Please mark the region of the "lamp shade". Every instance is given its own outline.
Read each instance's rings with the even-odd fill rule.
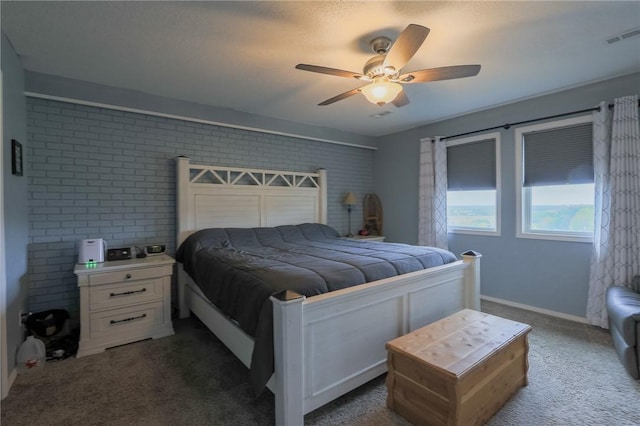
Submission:
[[[400,84],[391,82],[388,79],[383,77],[374,80],[374,82],[361,88],[361,93],[371,102],[378,105],[383,105],[394,100],[402,90],[402,86]]]
[[[357,204],[357,200],[355,194],[352,192],[347,192],[344,197],[342,203],[342,204],[347,205],[355,205]]]

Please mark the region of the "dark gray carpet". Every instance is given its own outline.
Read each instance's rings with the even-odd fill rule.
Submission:
[[[163,339],[146,341],[111,349],[99,355],[48,363],[41,371],[19,375],[8,396],[1,404],[2,426],[34,425],[273,425],[273,396],[268,392],[255,399],[247,383],[247,370],[197,319],[174,321],[176,335]],[[530,324],[529,385],[521,389],[490,422],[490,426],[507,425],[640,425],[640,383],[629,377],[618,360],[606,330],[483,301],[483,311]],[[385,407],[386,390],[383,376],[306,416],[306,425],[408,425],[405,421]]]

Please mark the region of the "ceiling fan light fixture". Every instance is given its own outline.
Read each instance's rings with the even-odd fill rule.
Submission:
[[[402,90],[402,86],[400,84],[388,81],[385,77],[380,79],[377,79],[372,83],[362,88],[361,92],[367,99],[369,101],[380,106],[390,102],[394,100]]]
[[[360,93],[364,95],[368,101],[379,106],[391,103],[396,107],[402,107],[409,104],[409,98],[403,91],[401,84],[412,83],[424,83],[434,81],[447,80],[475,76],[480,71],[481,65],[460,65],[418,70],[407,73],[401,73],[403,68],[417,52],[430,32],[429,28],[415,24],[409,24],[398,36],[393,45],[390,39],[385,37],[378,37],[371,41],[371,46],[376,55],[366,62],[361,73],[315,65],[303,64],[296,65],[296,69],[347,78],[353,78],[371,83],[360,87],[349,90],[326,100],[317,105],[326,106]],[[628,37],[635,37],[635,33],[624,36]]]

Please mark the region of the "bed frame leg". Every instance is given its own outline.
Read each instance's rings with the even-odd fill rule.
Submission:
[[[462,253],[463,261],[467,264],[467,268],[465,268],[464,278],[465,292],[465,306],[470,309],[480,311],[480,285],[481,281],[480,276],[480,259],[483,255],[475,251],[472,250]]]
[[[181,263],[177,263],[177,279],[179,311],[179,318],[186,318],[190,316],[190,311],[189,306],[188,295],[186,287],[187,283],[186,274]]]
[[[305,297],[291,291],[284,291],[272,296],[274,323],[274,355],[275,379],[274,383],[276,426],[298,426],[304,424],[304,383],[303,360],[303,302]]]

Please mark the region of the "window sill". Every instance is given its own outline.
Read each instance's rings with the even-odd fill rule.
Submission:
[[[469,229],[455,228],[451,228],[447,230],[448,235],[449,234],[475,235],[480,236],[491,236],[500,237],[500,230],[491,230]]]
[[[516,235],[516,238],[535,239],[553,241],[575,242],[582,243],[593,243],[593,235],[587,236],[561,234],[534,233],[523,233],[521,232]]]

